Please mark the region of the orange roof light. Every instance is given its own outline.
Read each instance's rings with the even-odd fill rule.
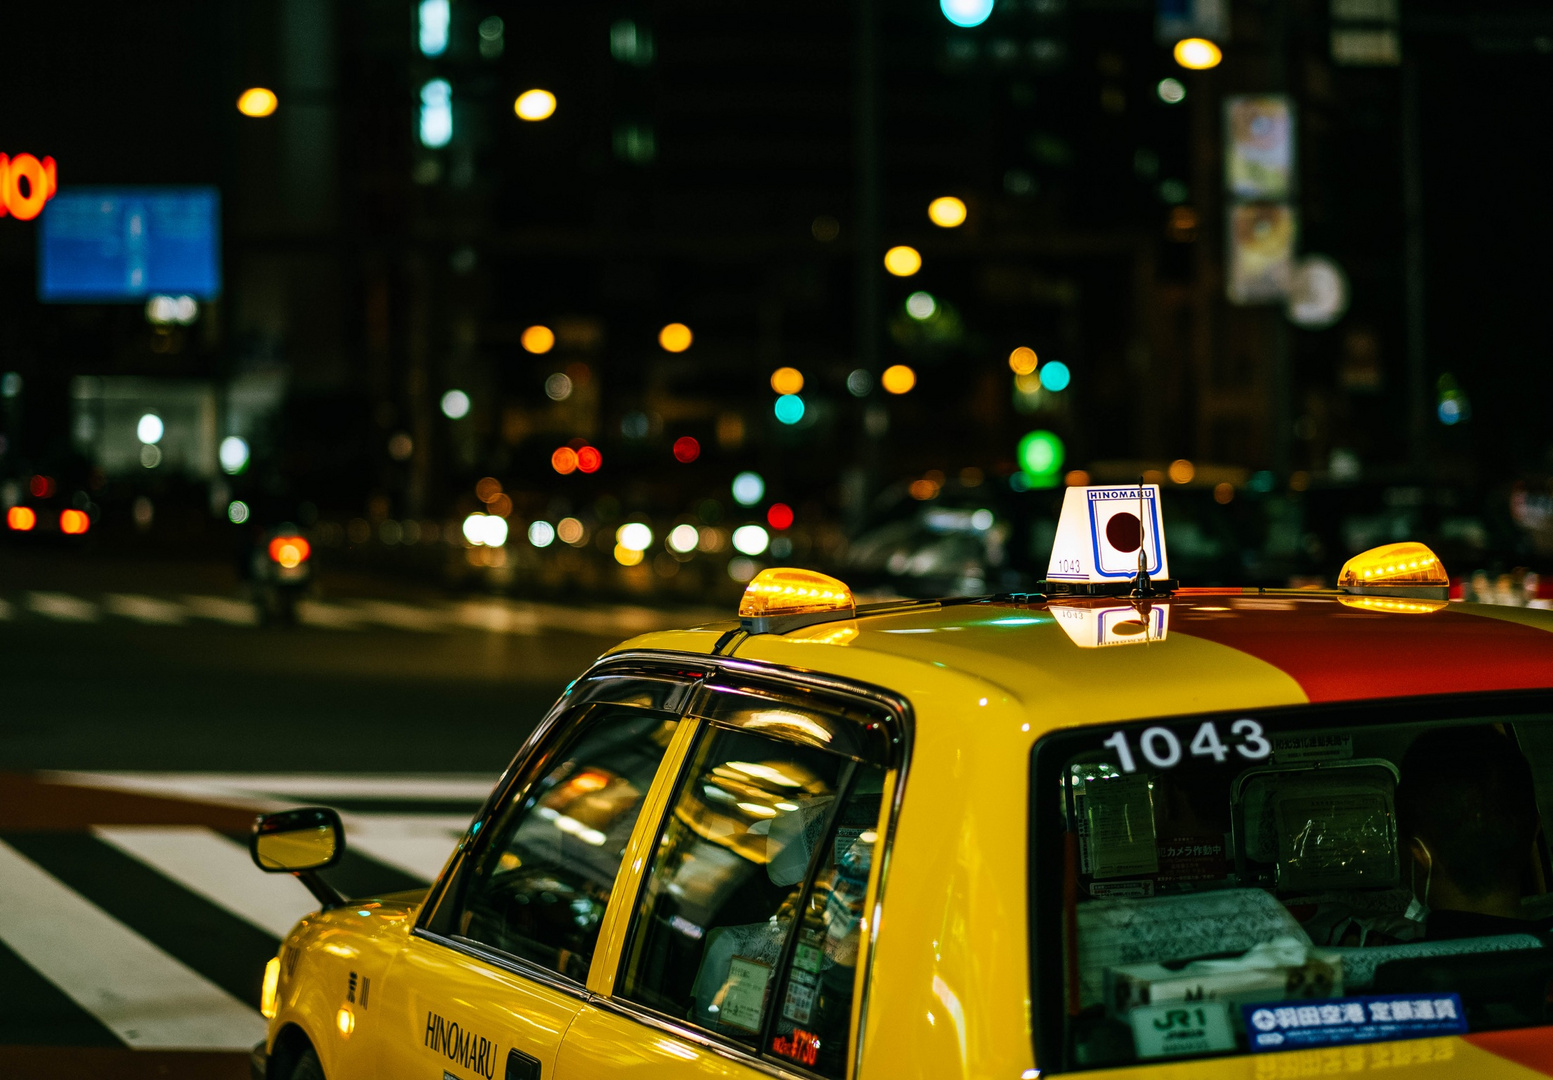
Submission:
[[[792,568],[772,568],[760,572],[747,586],[739,607],[739,618],[746,620],[745,629],[755,632],[782,631],[815,622],[855,615],[856,604],[849,587],[838,579],[816,572]],[[769,620],[781,620],[781,626],[771,626]]]
[[[1449,577],[1442,563],[1430,548],[1417,542],[1404,542],[1380,546],[1354,556],[1345,563],[1338,578],[1338,588],[1350,592],[1375,592],[1384,594],[1444,598],[1449,586]]]

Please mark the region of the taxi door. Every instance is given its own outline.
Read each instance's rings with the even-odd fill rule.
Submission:
[[[383,1021],[376,1034],[376,1077],[545,1080],[552,1076],[561,1039],[584,1003],[589,966],[624,854],[647,805],[656,775],[674,747],[688,682],[644,677],[596,677],[580,683],[498,798],[492,800],[428,899],[427,909],[375,992]]]
[[[730,672],[713,677],[698,690],[686,719],[697,724],[672,791],[666,793],[662,823],[628,859],[641,882],[618,898],[589,982],[593,993],[564,1038],[556,1069],[557,1080],[678,1080],[791,1076],[797,1071],[843,1080],[851,1075],[870,945],[865,914],[879,888],[875,852],[883,848],[904,743],[897,713],[877,700],[821,697],[808,688]]]

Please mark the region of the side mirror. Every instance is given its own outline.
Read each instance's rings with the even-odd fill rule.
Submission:
[[[344,829],[337,812],[328,808],[310,807],[262,815],[255,820],[250,839],[250,853],[256,865],[266,872],[302,873],[326,868],[335,864],[345,851]]]

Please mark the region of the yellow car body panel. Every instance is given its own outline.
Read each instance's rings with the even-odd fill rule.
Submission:
[[[778,672],[813,672],[884,690],[909,702],[912,714],[910,758],[886,859],[875,859],[865,909],[870,915],[854,1006],[859,1043],[850,1080],[932,1077],[936,1080],[1013,1080],[1034,1075],[1027,909],[1031,749],[1039,738],[1058,729],[1195,713],[1300,705],[1315,699],[1313,678],[1212,637],[1211,618],[1253,611],[1254,603],[1178,603],[1178,621],[1163,639],[1121,648],[1080,648],[1057,621],[1065,605],[983,607],[926,605],[814,625],[783,634],[742,635],[734,623],[645,635],[618,645],[611,653],[704,657],[713,652]],[[408,934],[415,908],[386,904],[364,916],[347,908],[304,919],[285,946],[303,953],[294,975],[282,976],[280,1014],[270,1023],[270,1043],[287,1024],[297,1024],[316,1043],[329,1079],[437,1076],[435,1060],[420,1043],[435,1002],[460,999],[480,1031],[529,1030],[546,1080],[625,1076],[648,1080],[771,1075],[780,1069],[609,999],[659,819],[701,723],[688,717],[679,726],[643,807],[605,913],[584,999],[492,974],[479,960]],[[1084,1073],[1091,1078],[1217,1078],[1245,1080],[1386,1070],[1386,1076],[1515,1078],[1546,1075],[1458,1037],[1141,1065]],[[357,1012],[356,1030],[347,1040],[334,1027],[350,970],[404,984]],[[1277,604],[1322,603],[1332,616],[1417,635],[1407,616],[1348,612],[1328,597]],[[1524,612],[1507,622],[1496,612],[1481,612],[1509,632],[1553,631],[1553,616]],[[1471,609],[1452,604],[1454,618]]]

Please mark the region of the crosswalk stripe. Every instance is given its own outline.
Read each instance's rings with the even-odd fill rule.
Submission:
[[[194,595],[184,595],[181,600],[190,613],[198,617],[235,625],[250,626],[256,625],[258,621],[257,611],[252,603],[225,597]]]
[[[355,814],[341,815],[347,830],[347,847],[368,855],[380,863],[397,868],[428,883],[436,879],[473,816],[467,815]]]
[[[131,1047],[150,1049],[248,1050],[264,1035],[265,1024],[257,1012],[103,911],[0,840],[0,937],[8,947]]]
[[[100,618],[100,610],[97,605],[65,593],[55,592],[34,591],[27,594],[30,609],[34,612],[59,621],[82,622],[94,622]]]
[[[105,594],[104,607],[109,613],[129,618],[139,622],[160,625],[181,625],[185,620],[186,609],[180,604],[137,594]]]
[[[299,620],[306,625],[331,629],[357,629],[364,619],[361,613],[345,606],[313,600],[305,600],[298,604],[297,611]]]
[[[318,906],[306,888],[289,875],[270,875],[257,870],[244,847],[210,829],[198,826],[98,826],[92,830],[99,838],[197,894],[278,938],[284,938],[299,918]]]
[[[448,630],[448,619],[445,611],[401,603],[378,600],[365,601],[356,601],[353,606],[364,617],[379,624],[411,632],[430,633]]]
[[[471,803],[471,814],[488,796],[498,777],[491,773],[409,773],[263,773],[115,771],[43,771],[37,775],[46,782],[112,789],[197,800],[209,800],[259,809],[278,809],[280,801],[327,803],[330,797],[345,799],[378,798],[409,802],[415,800],[438,801],[466,800]]]

